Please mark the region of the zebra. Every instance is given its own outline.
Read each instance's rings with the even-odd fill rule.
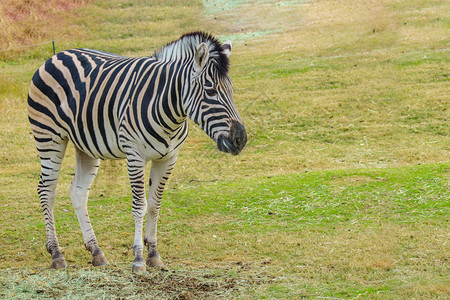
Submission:
[[[44,216],[46,235],[46,247],[52,258],[50,268],[66,268],[67,264],[59,246],[55,228],[54,207],[58,177],[68,141],[72,142],[75,148],[75,172],[69,191],[70,197],[80,225],[86,249],[92,253],[92,266],[109,265],[108,261],[99,246],[87,210],[89,190],[102,159],[126,159],[132,194],[132,213],[135,224],[135,235],[132,248],[135,256],[132,266],[132,272],[146,271],[146,266],[164,266],[157,248],[157,224],[164,188],[173,169],[180,149],[188,134],[188,118],[197,124],[217,145],[218,150],[235,155],[239,154],[247,142],[247,133],[233,100],[233,84],[228,74],[231,42],[220,43],[212,34],[201,32],[190,32],[156,51],[153,56],[131,58],[91,49],[74,49],[60,52],[52,57],[36,71],[32,79],[28,96],[28,116],[41,164],[38,193]],[[145,167],[151,161],[147,201],[144,181]],[[144,215],[148,214],[145,234],[143,239]],[[147,246],[148,256],[144,261],[143,246]]]

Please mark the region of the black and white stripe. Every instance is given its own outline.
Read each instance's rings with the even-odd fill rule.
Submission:
[[[135,220],[136,232],[133,247],[136,256],[132,269],[136,271],[145,269],[143,258],[143,218],[147,210],[144,180],[145,166],[148,161],[152,161],[148,201],[148,220],[145,241],[149,248],[148,265],[162,265],[156,247],[156,224],[165,184],[173,168],[180,148],[188,134],[187,116],[199,125],[217,144],[219,150],[237,155],[246,144],[246,134],[233,100],[232,84],[228,72],[231,43],[220,44],[213,36],[200,32],[183,35],[179,40],[167,45],[150,57],[130,58],[95,50],[76,49],[60,52],[47,61],[33,76],[28,97],[28,109],[29,119],[41,161],[41,176],[38,189],[46,225],[48,251],[52,254],[52,266],[56,268],[67,266],[60,252],[54,225],[53,209],[56,185],[67,142],[71,141],[76,149],[77,159],[74,179],[71,188],[71,197],[81,226],[86,247],[93,253],[93,265],[108,264],[98,245],[87,212],[87,202],[90,186],[96,174],[101,159],[117,159],[126,158],[132,191],[133,201],[132,209]]]

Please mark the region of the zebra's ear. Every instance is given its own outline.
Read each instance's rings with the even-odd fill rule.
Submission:
[[[201,71],[205,66],[209,57],[209,49],[206,43],[202,43],[197,47],[195,55],[195,67],[196,71]]]
[[[231,41],[227,41],[222,44],[222,53],[228,56],[229,57],[231,52],[232,46],[232,45]]]

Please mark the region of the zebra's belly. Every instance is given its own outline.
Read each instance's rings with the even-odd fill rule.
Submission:
[[[126,158],[126,154],[120,146],[118,142],[118,139],[116,134],[110,130],[106,130],[106,134],[97,129],[89,131],[85,128],[78,130],[75,129],[79,126],[74,126],[70,128],[65,128],[68,135],[69,140],[74,144],[74,146],[93,158],[106,159],[122,159]]]

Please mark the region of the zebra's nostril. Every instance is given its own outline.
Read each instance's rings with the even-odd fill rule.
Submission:
[[[237,121],[233,121],[230,130],[230,135],[233,145],[240,150],[243,149],[247,141],[247,136],[245,128],[241,123]]]

